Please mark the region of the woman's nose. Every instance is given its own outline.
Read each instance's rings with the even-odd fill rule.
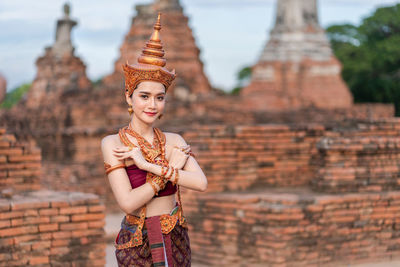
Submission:
[[[152,108],[156,108],[156,102],[155,98],[151,98],[150,101],[150,107]]]

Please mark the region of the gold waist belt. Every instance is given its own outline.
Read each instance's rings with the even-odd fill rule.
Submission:
[[[128,223],[132,225],[137,225],[137,228],[134,234],[132,239],[128,242],[123,244],[115,244],[116,249],[122,249],[139,246],[143,244],[142,235],[142,229],[146,229],[145,224],[145,220],[144,216],[139,217],[130,214],[126,214],[125,218]],[[180,226],[187,228],[186,220],[183,216],[181,207],[180,205],[178,210],[175,214],[171,215],[167,214],[160,215],[158,216],[160,220],[161,230],[163,234],[169,234],[176,225],[178,221]],[[140,214],[145,214],[145,207]]]

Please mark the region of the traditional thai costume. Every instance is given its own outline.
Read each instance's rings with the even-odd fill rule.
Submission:
[[[182,267],[191,265],[191,253],[187,225],[183,214],[179,186],[165,180],[155,197],[167,196],[178,193],[178,202],[176,206],[170,213],[146,218],[146,206],[142,207],[139,216],[128,214],[123,218],[120,231],[115,241],[117,262],[119,266],[171,266]],[[125,64],[123,67],[125,75],[125,84],[126,94],[131,95],[141,81],[156,81],[162,83],[167,90],[176,76],[175,71],[171,72],[164,68],[166,63],[159,32],[161,28],[159,13],[153,34],[143,50],[137,64],[133,65]],[[164,167],[168,166],[168,161],[165,157],[165,135],[158,129],[154,127],[154,137],[153,144],[149,144],[146,140],[134,131],[131,127],[128,126],[119,130],[119,136],[124,145],[130,147],[136,146],[127,138],[128,134],[136,139],[144,156],[147,161]],[[134,164],[125,168],[129,178],[132,188],[136,188],[154,179],[160,181],[164,178],[140,169]],[[114,167],[106,166],[106,172],[122,167],[118,165]]]

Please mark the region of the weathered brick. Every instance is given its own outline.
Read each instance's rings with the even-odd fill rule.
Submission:
[[[6,219],[16,218],[20,218],[24,216],[24,211],[13,211],[11,212],[0,212],[0,218],[1,220]]]
[[[49,209],[39,209],[39,215],[41,216],[45,215],[44,216],[54,215],[58,215],[59,211],[59,210],[55,208],[51,208]]]
[[[15,236],[26,234],[35,233],[39,232],[38,231],[38,227],[36,226],[23,226],[21,227],[15,227],[11,228],[3,229],[0,230],[0,237]]]
[[[72,235],[70,231],[58,231],[60,232],[56,232],[52,233],[53,240],[54,239],[67,239],[71,238]]]
[[[60,208],[60,215],[73,214],[78,214],[82,213],[83,214],[87,212],[87,207],[85,206],[75,206],[73,207],[64,207]]]
[[[40,224],[39,227],[39,231],[42,232],[48,232],[57,231],[59,228],[57,223],[52,223],[50,224]]]
[[[72,219],[73,222],[78,221],[90,221],[103,220],[105,217],[106,216],[102,213],[95,213],[91,214],[78,214],[72,215],[71,219]]]
[[[37,161],[41,161],[41,155],[39,154],[28,155],[13,154],[8,157],[9,162],[13,163],[14,162],[22,162]],[[20,153],[22,154],[22,150],[19,151],[21,151]],[[3,154],[1,152],[0,150],[0,154]]]
[[[60,230],[64,231],[65,230],[80,230],[87,229],[88,227],[88,223],[86,222],[81,222],[77,223],[60,223]]]
[[[49,249],[51,247],[51,243],[53,243],[49,240],[47,241],[37,241],[32,244],[32,250],[38,250]]]
[[[15,211],[19,210],[32,209],[43,208],[47,208],[49,207],[49,203],[45,202],[19,202],[21,203],[16,202],[12,202],[11,205],[12,210],[16,210]],[[37,210],[33,211],[37,214]]]
[[[40,256],[36,257],[30,257],[29,262],[30,265],[36,265],[49,263],[49,257],[47,256]]]
[[[88,208],[90,213],[103,212],[105,211],[105,206],[101,205],[98,205],[94,206],[89,206]]]
[[[56,216],[51,216],[50,219],[51,222],[69,222],[70,220],[70,216],[68,215],[60,215]]]

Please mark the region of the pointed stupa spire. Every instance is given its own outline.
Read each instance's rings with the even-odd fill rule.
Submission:
[[[163,45],[160,38],[161,22],[161,14],[159,11],[157,20],[154,26],[154,30],[149,41],[146,44],[142,51],[142,55],[138,58],[138,62],[144,64],[149,64],[158,66],[163,67],[166,65],[166,60],[164,57],[165,53],[163,49]]]

